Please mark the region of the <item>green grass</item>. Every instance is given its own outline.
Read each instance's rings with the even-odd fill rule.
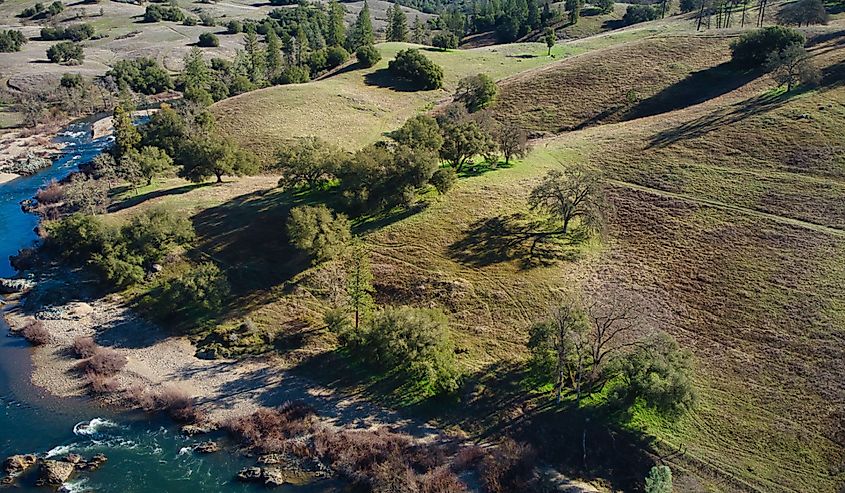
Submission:
[[[445,75],[444,89],[431,91],[408,91],[387,87],[395,82],[386,72],[387,64],[399,50],[414,46],[400,43],[387,43],[377,45],[382,54],[382,61],[371,69],[350,70],[322,80],[296,85],[279,86],[252,92],[222,101],[213,107],[221,132],[256,151],[265,159],[272,157],[274,146],[286,139],[302,136],[315,135],[334,142],[349,150],[356,150],[383,137],[385,133],[396,129],[409,117],[449,97],[460,78],[479,73],[485,73],[498,79],[591,50],[598,46],[626,40],[628,36],[603,40],[596,43],[558,44],[552,51],[554,58],[547,57],[545,44],[526,43],[462,50],[442,51],[424,48],[424,54],[443,67]]]

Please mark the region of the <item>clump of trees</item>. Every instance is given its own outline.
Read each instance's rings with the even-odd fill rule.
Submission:
[[[18,30],[9,29],[0,31],[0,52],[14,52],[19,51],[27,41],[26,37]]]
[[[111,226],[95,216],[78,213],[47,224],[48,235],[46,245],[70,260],[92,266],[109,288],[121,289],[143,280],[146,273],[167,254],[175,249],[188,245],[194,238],[193,227],[187,218],[167,209],[155,208],[140,214],[121,226]]]
[[[409,37],[409,29],[406,15],[399,3],[393,3],[388,8],[386,14],[387,22],[386,33],[386,40],[396,42],[407,42]]]
[[[660,17],[660,11],[652,6],[644,4],[629,5],[623,17],[623,22],[627,25],[631,25],[654,20]]]
[[[530,331],[528,347],[532,355],[531,363],[540,376],[553,382],[557,403],[561,402],[565,389],[573,392],[578,406],[584,397],[602,392],[608,384],[615,403],[627,408],[639,403],[671,415],[690,409],[696,400],[692,382],[693,370],[691,353],[682,351],[670,336],[663,334],[644,339],[638,335],[641,329],[636,308],[617,299],[611,304],[594,303],[586,307],[576,301],[567,301],[556,307],[548,319],[533,326]]]
[[[67,64],[75,65],[80,64],[84,61],[84,52],[81,44],[70,41],[62,41],[48,48],[46,53],[49,60],[54,63]]]
[[[216,264],[209,262],[204,262],[192,267],[186,272],[173,278],[164,280],[160,286],[152,291],[142,302],[157,318],[172,319],[180,316],[187,319],[220,312],[229,296],[231,290],[227,277]]]
[[[459,43],[458,37],[451,32],[439,32],[433,36],[431,42],[432,46],[442,49],[442,50],[455,49],[458,47]]]
[[[317,137],[303,137],[291,144],[283,146],[278,153],[277,168],[283,175],[279,182],[280,186],[287,188],[294,188],[306,187],[310,189],[321,189],[328,185],[335,176],[342,163],[348,159],[349,155],[340,148]]]
[[[397,77],[416,85],[422,89],[428,90],[441,88],[443,83],[443,71],[441,67],[437,65],[416,49],[406,49],[398,52],[394,60],[390,61],[388,66],[388,70]]]
[[[803,34],[794,29],[780,26],[772,26],[744,33],[738,40],[731,43],[732,62],[739,67],[745,69],[754,69],[763,67],[766,62],[773,53],[780,53],[792,45],[804,46],[806,40]]]
[[[105,76],[113,78],[120,90],[130,89],[135,92],[150,95],[159,93],[174,87],[169,72],[155,59],[143,57],[130,60],[121,60],[115,63]]]
[[[59,26],[55,27],[45,27],[41,29],[40,34],[41,39],[47,41],[68,40],[78,42],[88,39],[94,36],[95,32],[93,25],[86,23],[80,23],[64,27]]]
[[[821,0],[799,0],[796,2],[784,5],[777,15],[778,22],[788,25],[796,25],[800,28],[802,25],[809,26],[812,24],[826,24],[830,18],[824,4]]]
[[[144,22],[150,23],[164,21],[182,22],[186,18],[184,13],[177,5],[148,4],[145,10],[143,18]]]
[[[63,12],[65,8],[64,4],[57,0],[46,6],[42,2],[38,2],[34,5],[23,10],[18,16],[21,18],[48,18],[53,17]]]

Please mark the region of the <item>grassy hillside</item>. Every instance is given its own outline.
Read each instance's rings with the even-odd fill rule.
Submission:
[[[531,437],[546,446],[542,459],[570,474],[634,482],[643,476],[640,468],[617,469],[594,462],[585,471],[555,454],[572,454],[571,417],[548,405],[547,395],[527,395],[518,376],[528,329],[565,293],[581,289],[598,296],[617,292],[639,298],[649,328],[666,330],[695,354],[700,405],[695,412],[672,424],[640,411],[633,414],[628,431],[674,466],[677,491],[834,492],[845,482],[845,368],[840,363],[845,355],[845,212],[843,208],[845,160],[841,144],[845,139],[845,39],[836,25],[811,41],[811,51],[825,74],[820,88],[787,94],[772,90],[767,78],[735,73],[726,67],[728,36],[671,36],[640,40],[636,30],[611,40],[604,36],[557,48],[576,57],[506,79],[497,112],[500,118],[515,118],[539,134],[582,128],[535,143],[534,151],[520,163],[461,180],[448,194],[428,202],[425,208],[357,223],[372,248],[378,303],[444,307],[449,312],[462,366],[469,376],[458,406],[448,402],[413,409],[484,439],[504,430]],[[222,185],[188,186],[174,180],[141,192],[122,215],[161,201],[192,213],[202,255],[225,267],[237,297],[219,325],[229,328],[249,317],[258,327],[277,333],[277,348],[290,364],[336,387],[348,386],[384,402],[403,404],[333,353],[333,340],[320,329],[322,300],[333,274],[332,265],[311,270],[282,237],[288,208],[314,197],[286,194],[274,188],[275,177],[256,177]],[[449,92],[412,93],[391,88],[375,74],[401,45],[382,45],[385,59],[375,70],[346,72],[319,82],[262,90],[214,106],[224,131],[256,150],[270,150],[274,142],[298,135],[316,134],[351,149],[373,140]],[[611,206],[607,236],[571,259],[526,265],[523,257],[503,246],[494,224],[525,207],[526,196],[547,170],[584,162],[605,171]],[[449,89],[461,75],[483,70],[499,78],[545,63],[544,57],[519,58],[519,54],[544,51],[537,44],[443,53],[426,52],[446,69]],[[629,456],[610,447],[622,438],[602,429],[613,456]]]
[[[386,43],[377,45],[383,58],[374,68],[358,69],[354,66],[334,76],[304,84],[274,87],[252,92],[222,101],[213,107],[221,131],[242,144],[250,146],[266,158],[272,156],[273,143],[294,137],[314,135],[333,141],[348,149],[357,149],[380,138],[387,132],[393,130],[412,115],[450,96],[460,78],[479,73],[486,73],[496,80],[558,60],[613,44],[648,35],[648,30],[573,44],[559,44],[552,51],[554,58],[546,57],[547,47],[539,42],[495,46],[468,50],[441,51],[423,48],[425,55],[444,68],[445,86],[443,90],[427,91],[408,91],[386,72],[387,64],[399,50],[416,46],[402,43]]]

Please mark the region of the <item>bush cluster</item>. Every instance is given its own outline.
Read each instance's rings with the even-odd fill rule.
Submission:
[[[165,21],[182,22],[186,18],[184,13],[177,5],[165,5],[151,4],[146,7],[143,19],[146,22],[154,22]]]
[[[218,38],[215,34],[211,33],[200,33],[198,40],[198,46],[205,47],[218,47],[220,43]]]
[[[657,19],[660,15],[659,9],[650,5],[642,4],[637,5],[629,5],[623,18],[623,22],[628,25],[650,21]]]
[[[47,41],[67,40],[77,42],[85,40],[94,36],[95,31],[93,25],[86,23],[80,23],[64,27],[59,26],[55,27],[45,27],[41,29],[40,34],[41,39]]]
[[[36,346],[41,346],[46,344],[50,341],[51,337],[43,322],[39,320],[36,320],[26,325],[21,331],[21,334],[27,341]]]
[[[0,31],[0,52],[15,52],[20,50],[27,41],[26,37],[18,30],[9,29]]]
[[[356,51],[356,57],[359,63],[365,68],[372,67],[381,60],[381,53],[372,45],[365,45],[360,47]]]
[[[129,89],[144,94],[152,95],[173,88],[173,82],[167,70],[155,59],[142,57],[130,60],[121,60],[115,63],[106,75],[113,77],[121,89]]]
[[[54,63],[71,64],[81,64],[84,60],[84,54],[82,46],[80,44],[70,41],[62,41],[48,48],[46,53],[49,60]]]
[[[137,384],[131,386],[128,390],[128,399],[135,406],[147,412],[164,412],[173,419],[181,422],[190,423],[202,421],[204,417],[203,413],[195,406],[194,399],[182,388],[172,385],[165,385],[155,390],[145,385]]]

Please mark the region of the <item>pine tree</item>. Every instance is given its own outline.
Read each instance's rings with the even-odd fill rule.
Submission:
[[[303,65],[304,63],[309,44],[307,35],[304,29],[300,23],[296,30],[295,40],[296,50],[296,65]]]
[[[374,37],[369,7],[367,1],[365,0],[363,7],[357,18],[352,30],[347,38],[348,51],[356,51],[359,47],[374,44]]]
[[[208,66],[203,58],[202,51],[198,48],[194,48],[185,56],[184,65],[183,76],[185,88],[184,93],[186,99],[207,106],[213,103],[213,99],[210,92],[211,80],[211,74]]]
[[[354,314],[354,327],[357,334],[361,322],[373,308],[374,303],[372,295],[374,291],[372,284],[373,277],[370,266],[368,252],[365,246],[360,240],[356,240],[352,246],[348,262],[347,293],[350,307]]]
[[[529,26],[532,30],[536,30],[541,26],[540,11],[536,0],[528,0],[528,16],[527,21]]]
[[[326,42],[328,46],[341,46],[345,44],[346,40],[344,17],[344,9],[336,0],[332,0],[329,6],[329,12],[328,29],[326,37]]]
[[[121,105],[115,107],[113,119],[115,142],[113,153],[116,159],[118,159],[137,147],[141,140],[141,135],[133,123],[130,113]]]
[[[385,37],[386,41],[393,41],[393,14],[394,8],[397,4],[390,4],[386,10],[386,20]]]
[[[264,85],[265,63],[265,57],[257,37],[255,31],[251,29],[245,34],[244,38],[248,75],[251,81],[255,84],[260,86]]]
[[[407,42],[409,32],[407,18],[404,12],[398,4],[394,4],[391,15],[388,20],[390,28],[389,30],[390,34],[388,38],[389,41],[403,42]]]
[[[428,44],[428,28],[426,24],[421,20],[420,16],[415,16],[415,20],[413,25],[413,29],[412,42],[419,44]]]
[[[267,41],[266,56],[266,79],[271,82],[275,80],[281,72],[283,63],[281,51],[281,43],[279,37],[273,29],[270,29],[267,34],[266,41]]]

